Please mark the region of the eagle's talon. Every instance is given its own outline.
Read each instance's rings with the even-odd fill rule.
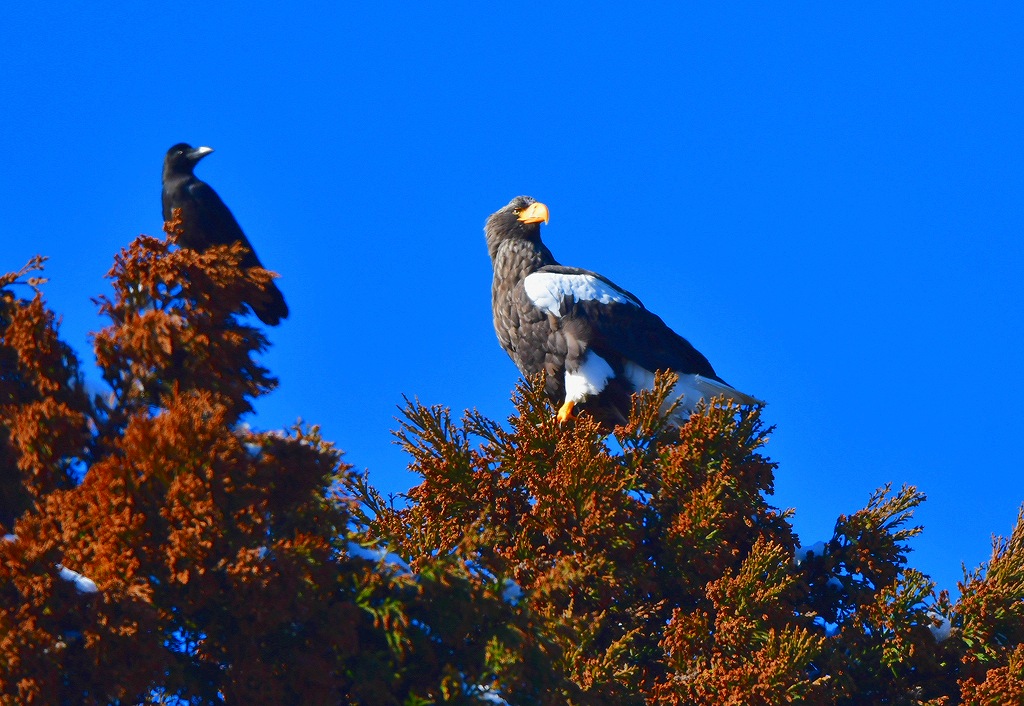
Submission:
[[[564,424],[570,420],[575,418],[573,414],[574,401],[568,400],[561,406],[556,415],[556,419],[560,424]]]

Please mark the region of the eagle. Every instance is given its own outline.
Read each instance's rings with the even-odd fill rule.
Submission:
[[[204,157],[214,151],[211,147],[194,147],[186,143],[178,143],[169,149],[164,159],[162,179],[162,213],[165,221],[172,220],[174,208],[180,209],[182,222],[179,243],[184,247],[201,252],[214,245],[229,245],[239,241],[249,250],[239,265],[244,268],[263,267],[252,246],[232,213],[213,188],[194,175],[194,167]],[[274,282],[270,282],[260,300],[247,302],[258,318],[265,324],[274,326],[289,314],[283,295]]]
[[[627,422],[634,391],[653,388],[655,371],[671,371],[678,376],[674,397],[681,396],[673,422],[682,425],[701,401],[722,395],[741,404],[758,404],[759,400],[738,391],[721,379],[705,356],[645,307],[638,297],[595,272],[559,264],[541,238],[541,224],[549,221],[548,207],[529,196],[518,196],[488,218],[484,229],[489,254],[493,267],[492,294],[493,322],[501,346],[525,376],[545,372],[545,393],[558,408],[557,421],[565,422],[584,410],[606,429]]]

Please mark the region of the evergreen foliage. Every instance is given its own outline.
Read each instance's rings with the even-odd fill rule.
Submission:
[[[315,428],[299,425],[286,432],[255,432],[240,420],[277,382],[257,360],[268,339],[240,318],[272,276],[261,269],[240,269],[241,246],[216,246],[201,254],[177,247],[174,221],[165,240],[141,236],[114,259],[112,298],[99,300],[110,325],[95,335],[96,359],[111,394],[88,398],[77,361],[40,292],[42,257],[0,279],[0,526],[0,704],[487,704],[1008,704],[1024,702],[1024,515],[1007,539],[996,539],[990,562],[965,575],[956,602],[907,564],[914,510],[925,498],[912,487],[878,489],[862,509],[839,518],[831,539],[800,549],[787,512],[769,504],[776,467],[762,452],[769,433],[758,410],[713,401],[677,430],[664,421],[672,377],[659,375],[655,390],[635,396],[630,422],[606,436],[587,416],[558,425],[539,380],[524,381],[514,392],[515,414],[503,425],[470,411],[457,420],[447,409],[407,400],[397,436],[421,482],[400,499],[384,499]]]

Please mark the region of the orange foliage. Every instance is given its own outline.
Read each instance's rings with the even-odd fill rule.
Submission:
[[[81,382],[77,360],[70,348],[58,338],[55,316],[46,308],[37,286],[44,281],[31,277],[22,282],[27,274],[42,269],[44,258],[36,258],[20,271],[0,277],[0,529],[10,532],[15,518],[51,491],[73,485],[72,465],[84,456],[89,443],[88,414],[90,407]],[[29,301],[16,299],[9,287],[22,283],[36,290]]]
[[[313,429],[295,429],[289,434],[252,432],[237,422],[254,396],[272,389],[274,382],[251,356],[267,346],[263,333],[236,321],[251,290],[269,281],[264,271],[238,271],[239,248],[217,248],[201,255],[143,236],[119,256],[113,271],[115,298],[100,307],[114,322],[96,336],[97,356],[113,395],[95,411],[77,386],[77,363],[56,337],[56,328],[39,295],[25,303],[4,290],[3,351],[16,365],[5,365],[4,448],[33,504],[9,510],[18,516],[15,536],[0,542],[0,633],[0,695],[8,703],[117,703],[179,698],[196,702],[333,703],[360,690],[352,660],[364,649],[387,663],[386,641],[374,632],[371,618],[356,602],[362,575],[373,575],[371,564],[346,555],[350,503],[334,493],[349,474],[337,451]],[[58,563],[95,581],[99,592],[86,593],[58,574]],[[89,466],[80,484],[57,474],[76,459]],[[22,272],[2,281],[11,285]]]
[[[408,402],[398,437],[421,481],[402,498],[385,501],[314,428],[256,432],[240,421],[277,382],[256,358],[269,345],[264,333],[239,319],[271,279],[262,269],[240,270],[241,246],[215,247],[201,254],[177,247],[175,222],[166,241],[141,236],[114,260],[112,298],[99,301],[111,324],[95,335],[96,358],[111,395],[89,401],[78,367],[38,289],[41,258],[0,281],[0,522],[9,535],[0,540],[0,703],[385,704],[471,703],[554,704],[1008,704],[1024,699],[1024,514],[1008,539],[996,541],[990,563],[966,577],[956,603],[906,563],[913,511],[924,499],[914,488],[876,490],[864,509],[838,519],[833,535],[811,552],[800,550],[787,512],[769,505],[776,465],[762,454],[768,435],[757,409],[741,409],[717,399],[676,429],[663,411],[674,380],[659,375],[655,390],[636,396],[630,421],[608,435],[588,416],[559,425],[537,379],[518,386],[507,426],[469,411],[457,422],[447,409]],[[29,299],[14,296],[18,286],[35,290]]]
[[[116,424],[123,424],[128,414],[148,406],[162,407],[161,399],[177,391],[203,390],[218,394],[233,418],[252,410],[249,398],[270,392],[278,382],[252,357],[268,348],[268,340],[261,330],[239,322],[238,315],[246,311],[245,302],[256,298],[272,277],[260,268],[243,269],[238,266],[246,251],[241,244],[213,247],[202,253],[187,249],[171,249],[176,245],[178,221],[167,223],[167,241],[140,235],[130,248],[119,253],[108,276],[113,279],[114,299],[100,298],[100,311],[112,320],[112,324],[95,335],[96,357],[105,379],[115,393],[118,408],[110,411]]]

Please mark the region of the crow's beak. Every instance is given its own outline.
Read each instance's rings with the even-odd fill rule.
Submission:
[[[193,149],[189,154],[190,159],[193,163],[197,162],[204,157],[214,151],[212,148],[205,146],[201,146]]]

